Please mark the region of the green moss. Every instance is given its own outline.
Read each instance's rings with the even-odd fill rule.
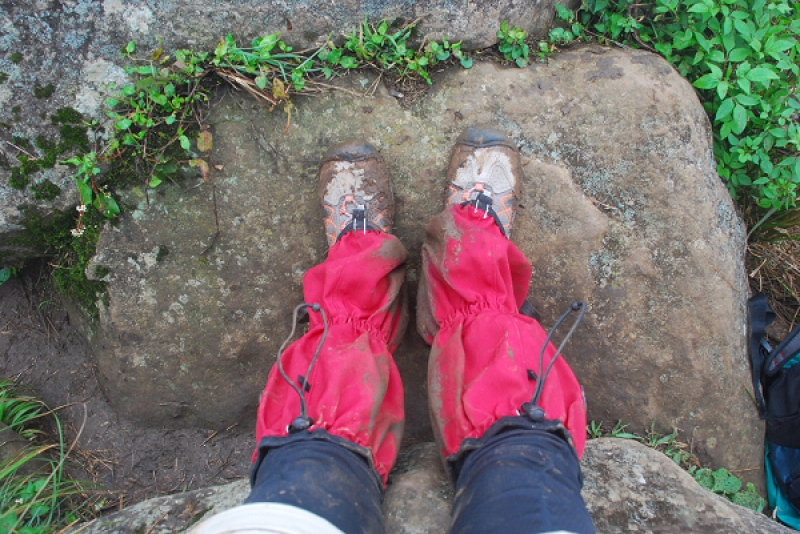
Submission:
[[[95,255],[97,241],[101,227],[106,219],[93,206],[88,206],[82,220],[85,232],[79,237],[72,236],[71,231],[76,225],[77,211],[63,212],[56,210],[44,218],[29,208],[24,210],[23,225],[26,231],[12,241],[16,244],[31,247],[44,254],[51,254],[55,256],[53,274],[54,286],[58,292],[67,298],[74,300],[90,317],[97,319],[97,297],[105,294],[106,285],[104,282],[88,280],[85,276],[85,270],[91,258]]]
[[[85,153],[90,151],[90,145],[87,133],[89,128],[83,123],[84,119],[82,114],[73,108],[59,108],[55,114],[51,115],[51,121],[53,125],[61,125],[59,130],[60,138],[58,146],[59,155],[70,151],[76,149],[80,152]]]
[[[11,169],[11,172],[9,178],[9,184],[12,188],[20,190],[24,190],[30,181],[28,174],[23,171],[21,167],[18,166]]]
[[[17,114],[21,111],[21,107],[18,105],[16,105],[12,107],[11,110],[13,114]]]
[[[162,245],[160,245],[157,252],[156,257],[156,262],[160,262],[168,255],[170,251],[169,250],[166,246]]]
[[[89,129],[82,122],[83,116],[73,108],[61,108],[50,118],[54,125],[60,125],[58,142],[43,136],[38,136],[34,143],[41,153],[40,157],[33,159],[23,154],[17,155],[20,165],[11,169],[9,180],[11,187],[22,190],[30,183],[32,174],[44,169],[53,168],[61,156],[72,151],[77,151],[83,153],[89,152],[90,145],[87,133]],[[39,189],[32,188],[34,192],[34,198],[38,200],[52,200],[61,190],[54,192],[52,183],[52,187],[42,185]],[[21,136],[12,136],[13,143],[24,150],[32,147],[29,140]],[[45,191],[40,188],[47,187]]]
[[[44,180],[30,187],[31,189],[35,200],[52,201],[60,194],[61,190],[58,186],[54,184],[49,180]]]
[[[30,183],[30,175],[42,169],[42,160],[38,159],[31,159],[24,155],[17,155],[19,162],[20,160],[20,165],[11,169],[11,172],[9,178],[9,185],[14,188],[22,190]]]
[[[35,142],[35,144],[43,153],[42,157],[38,159],[41,168],[53,168],[59,154],[58,147],[55,142],[43,136],[38,136]]]
[[[90,145],[87,133],[88,130],[86,126],[78,125],[62,124],[59,130],[60,138],[58,145],[59,155],[75,149],[82,153],[86,153],[90,151]]]
[[[144,178],[138,174],[135,157],[123,153],[123,155],[112,159],[108,171],[103,175],[104,184],[108,185],[112,190],[127,185],[142,185]]]
[[[51,115],[51,120],[53,125],[62,124],[82,124],[83,120],[82,114],[73,108],[59,108],[55,114]]]
[[[5,83],[8,79],[9,76],[8,73],[1,71],[0,72],[0,84],[1,84]]]
[[[18,64],[22,61],[23,57],[19,52],[13,52],[10,57],[10,61],[14,64]]]
[[[45,99],[50,97],[55,91],[55,86],[52,84],[48,84],[44,86],[40,86],[37,82],[34,86],[33,92],[35,97],[39,99]]]

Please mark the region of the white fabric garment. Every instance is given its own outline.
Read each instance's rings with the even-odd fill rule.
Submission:
[[[326,520],[304,509],[284,504],[274,503],[253,503],[235,507],[201,521],[190,530],[190,534],[344,534],[339,529]]]

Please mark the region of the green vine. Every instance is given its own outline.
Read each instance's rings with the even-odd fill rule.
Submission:
[[[601,42],[623,42],[629,46],[646,48],[659,53],[693,84],[714,125],[714,151],[718,165],[717,172],[727,183],[732,196],[751,198],[762,209],[779,211],[796,207],[800,175],[800,102],[797,91],[800,55],[800,2],[785,0],[658,0],[642,3],[631,0],[586,0],[578,15],[582,28],[588,33],[595,34]]]

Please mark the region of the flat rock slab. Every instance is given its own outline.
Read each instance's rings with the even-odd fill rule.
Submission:
[[[489,123],[506,130],[521,149],[525,174],[521,208],[512,238],[534,265],[530,298],[548,328],[574,299],[588,302],[588,313],[565,352],[585,390],[591,419],[611,425],[620,419],[640,433],[654,421],[657,429],[681,428],[704,462],[736,470],[761,467],[763,431],[747,391],[749,379],[745,337],[747,285],[743,262],[744,229],[725,188],[715,172],[709,122],[690,85],[660,58],[645,52],[585,47],[561,53],[548,64],[518,70],[480,61],[471,70],[453,69],[437,75],[432,92],[406,109],[379,82],[372,97],[359,96],[375,79],[358,73],[339,81],[342,89],[298,100],[287,132],[285,112],[271,112],[248,98],[227,92],[218,99],[210,117],[215,142],[212,157],[218,199],[214,207],[211,186],[202,181],[162,186],[147,204],[141,191],[131,191],[123,201],[137,206],[101,234],[95,265],[108,268],[109,295],[93,344],[100,374],[110,399],[124,415],[146,425],[202,425],[223,428],[234,423],[250,424],[258,397],[279,346],[288,332],[292,307],[301,301],[301,275],[326,257],[326,244],[316,195],[318,162],[328,145],[359,136],[378,146],[390,168],[397,201],[396,233],[409,249],[409,294],[415,294],[424,224],[442,207],[445,171],[455,139],[468,124]],[[427,350],[411,328],[396,356],[405,382],[411,437],[427,439],[425,376]],[[215,239],[215,210],[222,232]]]
[[[603,533],[713,532],[721,534],[749,532],[776,534],[795,532],[763,515],[734,504],[701,488],[689,475],[664,455],[634,441],[603,438],[588,442],[582,466],[585,481],[582,494],[597,531]],[[453,491],[446,478],[433,442],[415,446],[400,458],[391,476],[383,505],[384,520],[388,534],[441,534],[448,531]],[[145,531],[155,534],[163,534],[181,531],[202,519],[240,504],[249,493],[249,484],[243,480],[227,485],[149,500],[122,511],[99,519],[79,531],[85,534],[132,534]]]

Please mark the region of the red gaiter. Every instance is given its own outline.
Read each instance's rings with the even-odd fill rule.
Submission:
[[[374,466],[384,483],[395,461],[404,426],[404,398],[401,380],[392,355],[404,332],[407,322],[403,284],[407,252],[396,237],[375,231],[345,233],[330,250],[327,259],[307,272],[303,280],[305,303],[318,303],[327,314],[329,330],[320,354],[309,377],[306,398],[308,413],[314,423],[310,430],[325,429],[328,433],[351,441],[370,451]],[[287,428],[300,413],[299,395],[283,380],[275,364],[271,371],[259,405],[256,428],[256,444],[265,436],[287,436]],[[318,346],[324,327],[321,314],[309,310],[310,324],[307,333],[288,347],[281,356],[284,369],[292,381],[303,377]]]
[[[428,394],[434,433],[444,459],[456,453],[465,438],[480,438],[499,418],[518,415],[521,404],[531,401],[538,378],[529,374],[529,370],[538,373],[540,350],[546,339],[546,333],[537,321],[518,312],[529,290],[531,266],[519,249],[503,236],[493,219],[474,207],[454,205],[428,223],[423,250],[423,269],[418,300],[418,328],[428,343],[432,343],[428,372]],[[571,434],[578,456],[582,455],[585,444],[586,411],[581,387],[562,355],[555,363],[547,378],[539,404],[544,410],[547,419],[562,421]],[[555,353],[552,343],[547,345],[543,364],[545,369]]]

